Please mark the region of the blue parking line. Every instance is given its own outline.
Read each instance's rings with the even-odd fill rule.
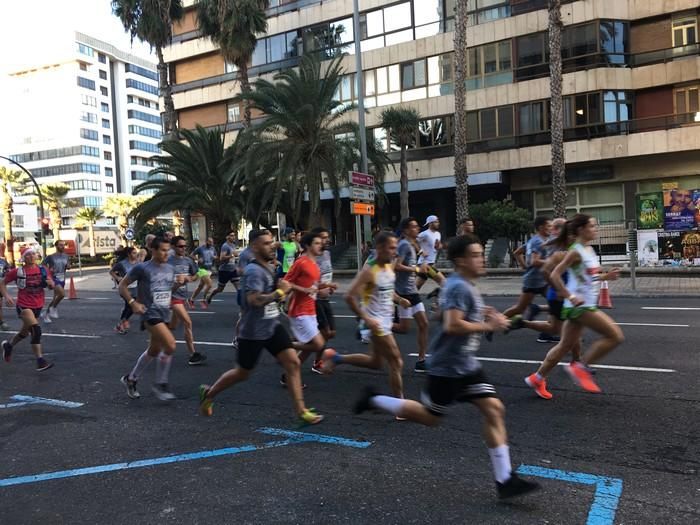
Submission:
[[[623,483],[621,479],[582,473],[571,472],[530,465],[521,465],[517,470],[518,474],[527,475],[569,482],[596,486],[594,498],[588,514],[586,525],[613,525],[616,512],[623,487]]]
[[[0,404],[0,409],[5,409],[31,405],[42,404],[64,408],[77,408],[83,406],[83,403],[47,398],[33,396],[19,395],[14,395],[9,398],[17,402],[12,403]]]
[[[372,444],[368,442],[362,442],[335,436],[322,435],[271,428],[263,428],[258,431],[266,434],[288,436],[286,440],[268,442],[261,445],[245,445],[237,447],[232,447],[146,459],[129,462],[125,462],[36,474],[32,475],[0,479],[0,487],[28,484],[51,480],[97,474],[181,462],[225,456],[237,455],[243,453],[286,446],[292,444],[312,442],[326,443],[357,448],[366,448]]]

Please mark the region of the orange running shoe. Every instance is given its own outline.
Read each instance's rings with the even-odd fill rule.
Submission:
[[[333,348],[328,348],[323,351],[321,361],[321,369],[323,374],[332,374],[334,370],[335,366],[334,358],[338,354]]]
[[[584,365],[578,362],[572,362],[572,363],[564,367],[566,371],[575,383],[588,392],[593,393],[601,393],[601,390],[594,380],[591,374]]]
[[[542,378],[541,380],[538,379],[535,373],[534,373],[524,379],[525,383],[529,386],[534,389],[535,393],[540,397],[547,400],[552,399],[553,395],[547,390],[546,385],[546,379]]]

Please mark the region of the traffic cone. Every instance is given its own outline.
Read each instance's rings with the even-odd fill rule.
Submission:
[[[607,280],[602,281],[600,291],[598,305],[599,309],[609,309],[613,308],[608,284]]]
[[[71,300],[77,299],[77,295],[73,277],[70,277],[69,292],[69,297],[67,297]]]

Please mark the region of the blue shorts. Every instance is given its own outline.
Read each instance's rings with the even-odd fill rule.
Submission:
[[[53,279],[54,283],[54,285],[63,288],[65,288],[65,280],[61,280]]]

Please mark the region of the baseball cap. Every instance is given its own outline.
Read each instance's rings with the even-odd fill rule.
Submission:
[[[424,226],[426,226],[433,222],[435,222],[439,220],[437,216],[435,215],[429,215],[426,219]]]

